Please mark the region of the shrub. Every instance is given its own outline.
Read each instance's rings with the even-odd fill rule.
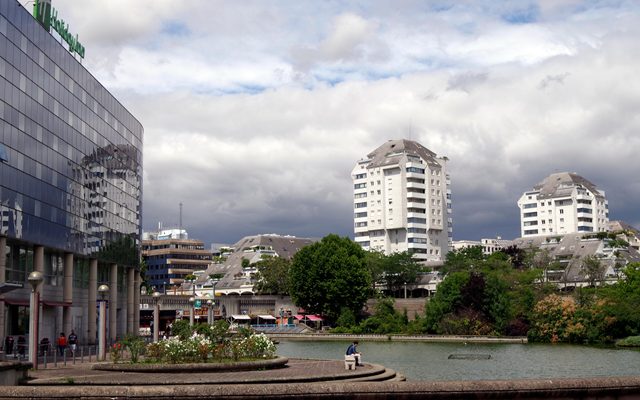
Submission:
[[[144,351],[145,347],[144,340],[138,336],[129,334],[125,338],[121,343],[129,350],[131,357],[131,363],[137,363],[139,359],[140,354]]]

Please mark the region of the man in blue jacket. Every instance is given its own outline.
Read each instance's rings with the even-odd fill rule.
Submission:
[[[360,354],[357,350],[358,341],[355,341],[351,344],[350,344],[346,351],[346,355],[353,355],[355,358],[357,367],[358,366],[362,366],[361,362],[360,361]]]

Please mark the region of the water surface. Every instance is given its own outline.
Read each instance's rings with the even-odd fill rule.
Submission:
[[[359,346],[364,361],[383,365],[402,373],[410,380],[473,380],[559,378],[617,376],[630,376],[640,374],[640,352],[635,350],[567,345],[520,344],[483,344],[392,342],[378,342],[361,340]],[[301,341],[281,340],[277,347],[279,355],[295,358],[330,359],[343,359],[345,351],[350,342],[344,341]],[[448,359],[450,354],[490,355],[491,359]]]

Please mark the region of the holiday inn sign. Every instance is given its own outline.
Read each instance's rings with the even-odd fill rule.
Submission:
[[[64,20],[58,18],[58,11],[52,7],[51,0],[35,0],[33,8],[33,16],[49,33],[52,27],[69,46],[69,52],[78,54],[82,58],[84,58],[85,50],[84,46],[78,41],[78,35],[73,36],[69,31],[69,27]]]

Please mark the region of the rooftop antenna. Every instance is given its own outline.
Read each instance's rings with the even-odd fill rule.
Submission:
[[[179,204],[179,238],[181,239],[183,238],[182,231],[182,214],[183,204],[181,201]]]

